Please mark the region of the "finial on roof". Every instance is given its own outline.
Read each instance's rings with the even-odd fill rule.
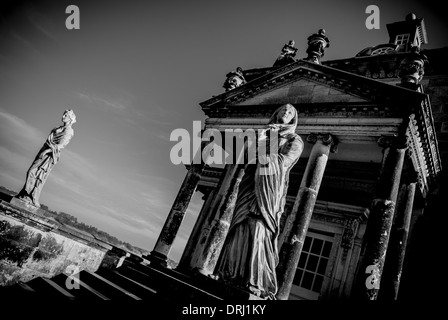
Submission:
[[[407,14],[405,19],[407,20],[405,21],[410,21],[418,19],[417,18],[417,16],[413,13],[408,13],[410,14]]]
[[[287,44],[284,45],[282,49],[280,54],[274,63],[273,67],[279,67],[295,62],[294,58],[298,50],[295,46],[294,48],[295,43],[294,40],[290,40]]]
[[[329,47],[329,41],[328,37],[325,36],[325,30],[323,29],[319,29],[318,33],[312,34],[312,35],[308,37],[308,46],[307,50],[308,56],[305,60],[307,60],[315,63],[320,64],[320,59],[324,56],[325,48]]]

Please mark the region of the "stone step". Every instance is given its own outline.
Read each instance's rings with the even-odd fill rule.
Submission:
[[[105,294],[108,298],[112,299],[129,300],[143,300],[133,293],[123,288],[111,281],[103,277],[96,273],[84,270],[80,274],[80,280],[92,288],[100,292]]]
[[[41,298],[45,297],[49,298],[73,300],[76,297],[63,287],[58,284],[50,279],[41,277],[31,280],[25,284],[32,289],[36,293],[35,298]]]
[[[110,300],[104,292],[101,292],[94,288],[89,285],[81,280],[82,275],[75,274],[72,276],[77,278],[79,282],[79,286],[67,290],[75,296],[77,300]],[[62,287],[67,287],[67,283],[68,276],[61,274],[51,279]],[[69,282],[72,283],[72,281]]]
[[[7,287],[0,287],[0,295],[4,294],[9,297],[46,297],[70,300],[147,300],[165,302],[187,299],[191,301],[218,301],[230,299],[259,300],[254,296],[241,290],[200,274],[189,274],[166,268],[155,268],[143,263],[136,263],[132,264],[126,264],[119,268],[113,269],[101,269],[96,272],[83,271],[70,277],[61,273],[51,279],[37,278],[25,283],[20,283]],[[73,285],[76,280],[80,285]]]
[[[118,269],[112,270],[100,270],[95,274],[97,274],[119,286],[125,290],[134,294],[142,299],[153,299],[157,298],[157,291],[153,289],[153,288],[142,283],[137,280],[132,278],[132,275],[127,274],[122,272]]]
[[[0,298],[1,300],[6,299],[17,299],[15,298],[31,299],[35,298],[37,294],[35,290],[25,283],[20,282],[12,286],[4,287],[0,287]]]
[[[204,275],[197,272],[184,272],[186,271],[181,272],[174,269],[168,269],[165,268],[161,269],[156,269],[182,282],[188,283],[190,285],[200,290],[206,291],[208,295],[218,297],[225,300],[229,299],[252,300],[259,300],[261,299],[252,294],[239,288],[233,286]]]
[[[222,300],[220,297],[212,295],[210,293],[203,289],[188,283],[177,274],[172,272],[168,269],[159,270],[149,267],[151,266],[140,264],[136,264],[134,265],[127,265],[118,269],[120,274],[127,276],[138,282],[155,290],[160,298],[161,299],[169,300],[174,298],[181,299],[185,298],[199,300]]]

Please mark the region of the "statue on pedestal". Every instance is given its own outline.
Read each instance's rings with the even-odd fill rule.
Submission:
[[[295,134],[298,118],[296,109],[289,103],[275,110],[270,119],[268,128],[278,134],[278,152],[270,152],[261,157],[266,157],[268,161],[260,161],[256,164],[245,164],[245,173],[240,184],[232,220],[222,251],[215,270],[215,275],[221,280],[242,288],[264,299],[275,299],[277,288],[276,267],[278,263],[278,241],[280,220],[285,206],[290,170],[298,160],[303,150],[303,142],[299,135]],[[270,174],[265,174],[266,165]],[[272,137],[272,133],[265,135]]]
[[[39,199],[42,188],[50,172],[56,163],[59,161],[61,149],[67,146],[74,133],[72,126],[76,121],[76,116],[72,110],[65,110],[62,117],[63,125],[53,129],[42,147],[27,172],[25,185],[19,193],[14,197],[21,200],[36,207],[40,207]]]
[[[275,62],[274,61],[273,67],[280,67],[295,62],[294,58],[298,50],[295,46],[294,48],[295,43],[294,40],[290,40],[287,44],[284,45],[280,54]]]

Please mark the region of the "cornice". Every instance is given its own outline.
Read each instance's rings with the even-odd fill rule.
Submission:
[[[224,108],[236,105],[241,102],[263,93],[280,87],[296,81],[300,79],[306,79],[315,83],[323,84],[329,87],[367,100],[372,102],[383,103],[390,101],[398,101],[419,102],[424,99],[424,95],[415,91],[374,80],[341,70],[313,63],[304,60],[300,60],[296,62],[274,70],[263,75],[241,86],[205,101],[200,104],[206,113],[206,109],[213,108]]]
[[[431,184],[436,178],[442,170],[440,154],[439,152],[437,139],[435,132],[429,97],[421,103],[421,107],[416,110],[415,114],[411,114],[407,132],[407,137],[411,159],[415,168],[418,173],[418,181],[419,187],[423,195],[427,193]]]

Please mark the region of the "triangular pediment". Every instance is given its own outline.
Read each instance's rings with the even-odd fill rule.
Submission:
[[[425,99],[425,95],[419,92],[358,75],[323,65],[302,60],[296,62],[283,67],[271,70],[263,75],[236,88],[214,97],[201,103],[201,106],[205,109],[217,107],[260,105],[274,105],[287,103],[296,104],[346,103],[351,104],[374,103],[407,102],[418,103]]]
[[[331,85],[318,83],[304,78],[295,81],[254,96],[246,100],[237,103],[234,105],[252,105],[275,104],[284,104],[289,103],[293,104],[310,103],[318,103],[335,102],[339,103],[348,102],[368,102],[369,100],[360,97],[356,95],[345,92],[342,90],[335,89],[330,86]]]

